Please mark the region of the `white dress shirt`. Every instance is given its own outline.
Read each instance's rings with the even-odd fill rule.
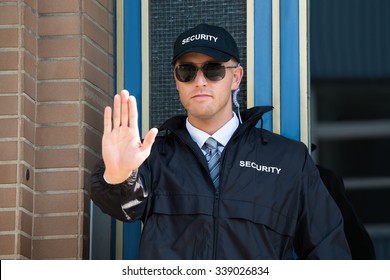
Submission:
[[[205,151],[202,148],[205,142],[209,137],[212,137],[219,142],[218,149],[221,154],[223,149],[226,145],[235,131],[239,125],[239,119],[233,111],[233,116],[230,121],[229,121],[222,127],[212,135],[209,134],[193,126],[187,119],[186,123],[186,127],[191,137],[197,144],[205,155]]]

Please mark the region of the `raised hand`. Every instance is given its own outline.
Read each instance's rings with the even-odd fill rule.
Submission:
[[[152,128],[146,135],[143,142],[141,142],[138,126],[138,114],[135,96],[129,96],[128,91],[122,90],[120,94],[114,97],[113,113],[111,107],[106,107],[104,113],[104,130],[102,142],[102,154],[106,169],[104,175],[106,180],[112,184],[120,183],[124,181],[130,176],[131,172],[139,167],[146,159],[149,156],[152,145],[158,132],[157,128]]]

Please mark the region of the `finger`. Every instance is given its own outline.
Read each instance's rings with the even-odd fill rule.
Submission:
[[[137,104],[136,100],[134,96],[130,96],[128,101],[129,107],[129,125],[131,128],[138,129],[138,115]]]
[[[119,128],[120,122],[120,113],[121,101],[120,94],[119,96],[118,94],[114,96],[113,120],[113,128]]]
[[[128,126],[129,118],[128,114],[129,114],[128,104],[129,92],[126,90],[122,90],[121,93],[121,125],[126,127]]]
[[[146,134],[142,144],[142,148],[149,153],[150,153],[150,150],[155,140],[158,133],[158,129],[156,128],[151,128],[147,134]]]
[[[103,133],[105,134],[111,132],[112,128],[112,111],[111,107],[107,106],[104,111],[104,129]]]

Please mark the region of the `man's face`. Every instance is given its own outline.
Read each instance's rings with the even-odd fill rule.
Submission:
[[[219,81],[212,81],[207,79],[204,75],[202,71],[198,69],[196,77],[190,82],[180,82],[175,75],[176,85],[181,102],[188,113],[189,120],[194,126],[199,122],[204,122],[215,121],[219,123],[229,121],[232,116],[232,108],[231,91],[237,89],[241,80],[243,71],[241,66],[234,68],[226,68],[226,73],[224,78]],[[194,64],[199,68],[200,68],[207,62],[218,62],[211,57],[204,54],[192,52],[184,55],[176,61],[175,66],[187,63]],[[237,62],[230,60],[227,62],[222,62],[220,63],[226,66],[237,66]]]

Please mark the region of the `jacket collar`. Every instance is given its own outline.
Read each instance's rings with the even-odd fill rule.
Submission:
[[[271,106],[258,106],[242,111],[241,110],[241,115],[243,122],[242,126],[255,126],[265,113],[270,111],[274,108]],[[186,120],[187,116],[183,115],[179,115],[181,116],[176,116],[169,119],[165,122],[158,128],[160,132],[161,131],[168,130],[173,132],[173,131],[185,129]]]

